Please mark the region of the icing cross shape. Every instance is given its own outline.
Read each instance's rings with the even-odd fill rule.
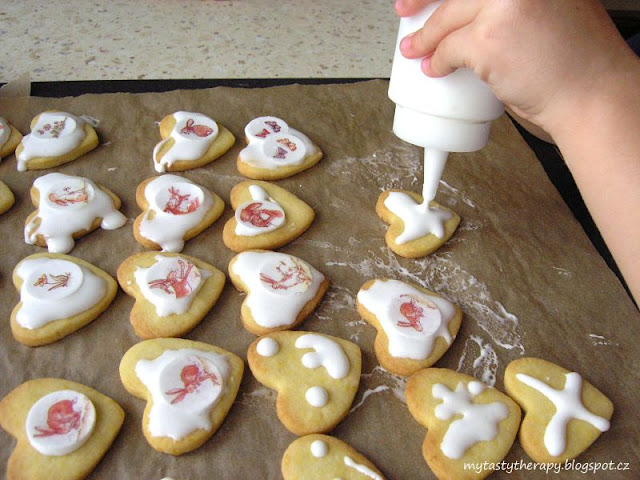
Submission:
[[[506,405],[500,402],[496,402],[484,404],[474,404],[472,400],[486,389],[483,383],[476,381],[467,383],[459,382],[454,393],[444,384],[435,384],[432,388],[432,397],[443,400],[435,409],[435,417],[441,420],[448,420],[457,415],[463,416],[451,422],[443,438],[440,446],[442,451],[448,458],[457,459],[461,458],[468,448],[480,441],[492,441],[498,433],[498,423],[508,417],[508,409]]]
[[[524,384],[536,390],[545,396],[554,404],[556,411],[546,428],[544,436],[544,444],[550,454],[554,456],[560,456],[566,449],[566,431],[569,421],[574,418],[588,422],[602,433],[610,428],[610,422],[606,419],[592,413],[585,408],[581,400],[582,378],[576,371],[566,374],[564,390],[557,390],[538,379],[522,373],[516,374],[516,378]]]

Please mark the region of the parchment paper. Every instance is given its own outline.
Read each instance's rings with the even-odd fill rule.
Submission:
[[[384,244],[385,225],[375,216],[374,205],[380,192],[393,187],[422,191],[422,158],[420,150],[397,139],[392,132],[393,105],[386,97],[387,82],[377,81],[349,85],[291,86],[255,90],[222,88],[164,93],[87,95],[63,99],[29,98],[0,99],[0,113],[26,134],[30,120],[44,109],[58,109],[98,118],[101,144],[95,151],[55,171],[88,177],[119,194],[130,223],[116,231],[96,231],[78,242],[71,254],[91,262],[114,275],[121,260],[143,248],[133,240],[132,223],[139,210],[135,203],[136,184],[154,174],[150,154],[159,137],[156,123],[165,115],[178,110],[196,111],[210,115],[237,135],[236,144],[226,155],[209,166],[182,174],[219,194],[228,203],[224,215],[213,226],[185,245],[184,254],[194,255],[226,272],[233,253],[222,244],[222,226],[233,213],[228,205],[230,188],[241,180],[234,161],[244,144],[243,129],[247,122],[260,115],[277,115],[318,142],[326,157],[312,169],[278,183],[312,206],[317,214],[314,224],[301,238],[280,250],[307,260],[330,278],[331,288],[318,309],[299,329],[338,335],[358,343],[363,352],[363,376],[351,413],[331,434],[346,441],[371,459],[391,480],[434,479],[420,453],[426,430],[409,415],[403,392],[406,381],[380,370],[373,353],[374,329],[361,320],[355,308],[355,294],[366,280],[383,276],[413,282],[441,293],[461,306],[465,315],[457,340],[437,365],[472,374],[502,389],[504,369],[509,362],[524,355],[542,357],[580,373],[612,399],[616,409],[611,427],[577,462],[628,462],[628,471],[605,472],[600,478],[637,478],[640,466],[639,358],[640,316],[618,281],[593,247],[506,116],[494,122],[490,144],[477,154],[451,154],[436,200],[458,212],[463,220],[453,239],[428,259],[408,260],[395,256]],[[144,402],[128,394],[121,385],[117,369],[123,353],[138,341],[127,319],[134,300],[120,291],[110,309],[90,325],[55,344],[34,349],[20,345],[11,335],[8,316],[19,298],[11,282],[12,269],[21,258],[44,249],[24,244],[22,231],[25,218],[33,209],[27,193],[34,179],[48,171],[17,173],[14,155],[0,163],[0,177],[17,195],[16,205],[0,218],[3,243],[0,255],[0,356],[2,397],[25,380],[44,376],[63,377],[89,385],[117,400],[126,412],[125,424],[113,446],[89,478],[96,479],[218,479],[280,479],[280,457],[294,437],[276,419],[274,394],[256,381],[247,367],[237,400],[218,433],[200,449],[177,458],[154,451],[142,437],[141,424]],[[246,358],[246,348],[255,337],[244,330],[238,317],[243,296],[228,283],[217,305],[186,338],[212,343]],[[511,474],[497,473],[492,478],[547,479],[545,472],[525,470],[530,461],[517,442],[505,460],[522,466]],[[0,433],[0,468],[4,470],[15,441],[5,432]],[[578,479],[584,475],[577,471],[563,471],[557,478]]]

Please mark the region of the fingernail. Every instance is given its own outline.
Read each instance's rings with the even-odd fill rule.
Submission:
[[[433,54],[429,55],[424,58],[423,59],[421,63],[421,68],[422,72],[428,76],[434,76],[434,75],[431,69],[431,63],[432,55]]]

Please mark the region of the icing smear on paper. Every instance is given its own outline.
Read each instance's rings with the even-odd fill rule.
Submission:
[[[458,363],[457,371],[472,372],[473,376],[489,386],[494,386],[496,382],[498,366],[499,364],[497,354],[490,344],[477,335],[471,335],[466,339],[463,352]]]

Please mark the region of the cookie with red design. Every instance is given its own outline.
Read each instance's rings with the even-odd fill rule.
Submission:
[[[230,199],[232,207],[235,211],[235,216],[229,219],[225,225],[223,233],[223,240],[226,246],[236,252],[240,252],[251,249],[276,249],[296,239],[308,229],[314,220],[315,214],[312,208],[293,194],[281,187],[271,183],[259,181],[245,181],[231,188]]]
[[[382,367],[395,374],[407,376],[432,365],[447,351],[455,338],[460,327],[463,312],[458,306],[429,290],[400,281],[388,279],[377,279],[366,282],[357,294],[357,308],[361,316],[377,330],[374,346],[376,356]]]
[[[142,426],[144,435],[149,444],[158,451],[175,455],[180,455],[198,448],[215,434],[232,406],[240,385],[244,368],[243,360],[234,354],[209,344],[187,340],[166,338],[148,340],[138,343],[126,352],[121,361],[119,369],[122,383],[129,393],[147,401],[144,411]]]
[[[135,219],[133,230],[136,241],[148,249],[172,252],[181,252],[186,241],[198,235],[216,221],[221,215],[224,209],[224,203],[220,197],[206,188],[193,182],[186,178],[169,174],[165,174],[144,180],[136,189],[136,201],[143,212]]]
[[[4,118],[0,116],[0,160],[14,152],[22,139],[22,134]]]
[[[124,411],[114,400],[85,385],[63,379],[43,378],[28,381],[12,390],[0,403],[0,426],[18,441],[9,458],[6,470],[7,480],[45,480],[54,479],[77,480],[86,478],[96,466],[112,444],[124,421]]]
[[[237,159],[237,167],[239,172],[248,178],[262,180],[276,180],[289,177],[312,167],[321,160],[323,153],[313,141],[303,133],[289,127],[285,121],[276,117],[267,116],[254,119],[245,127],[245,135],[248,145],[240,153]]]
[[[162,139],[155,147],[153,151],[153,162],[155,170],[159,172],[172,172],[188,170],[203,166],[222,156],[235,143],[235,138],[231,132],[211,118],[200,113],[178,111],[164,117],[160,123],[159,128]]]
[[[155,252],[143,252],[129,257],[118,268],[117,276],[122,289],[136,300],[131,311],[130,320],[135,332],[140,338],[147,339],[161,337],[177,337],[186,334],[200,322],[218,300],[225,283],[225,274],[211,265],[193,257],[180,254]]]

